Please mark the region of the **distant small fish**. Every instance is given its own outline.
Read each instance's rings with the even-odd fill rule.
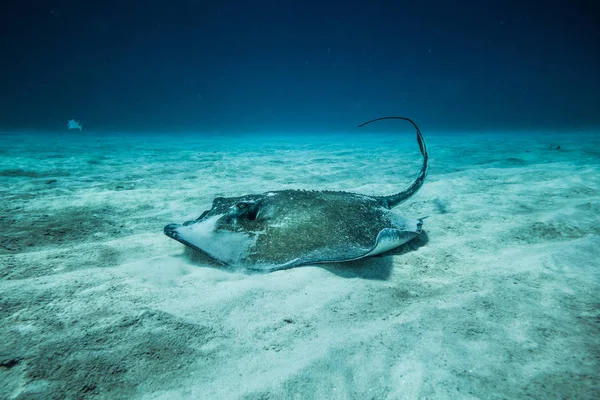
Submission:
[[[69,130],[76,129],[82,131],[82,127],[79,122],[72,119],[68,121],[67,126]]]

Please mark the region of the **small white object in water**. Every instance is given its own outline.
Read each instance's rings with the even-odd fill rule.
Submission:
[[[74,129],[79,129],[81,132],[82,128],[82,127],[79,122],[72,119],[73,120],[69,120],[67,124],[69,130]]]

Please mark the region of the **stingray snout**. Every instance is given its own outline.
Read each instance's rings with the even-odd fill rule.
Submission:
[[[166,225],[163,230],[164,230],[165,235],[170,236],[168,237],[174,238],[176,234],[176,229],[182,225],[174,223],[172,224]]]

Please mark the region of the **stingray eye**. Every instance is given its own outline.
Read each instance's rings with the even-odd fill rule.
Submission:
[[[235,213],[237,217],[244,217],[247,219],[252,221],[256,219],[258,214],[259,208],[258,204],[253,202],[239,202],[234,207]]]
[[[246,214],[247,219],[250,220],[256,220],[257,216],[259,212],[259,205],[255,203],[254,203],[250,205],[247,213]]]
[[[256,202],[252,201],[244,201],[235,204],[231,206],[227,214],[231,218],[238,220],[241,218],[252,221],[256,220],[259,213],[259,206]]]

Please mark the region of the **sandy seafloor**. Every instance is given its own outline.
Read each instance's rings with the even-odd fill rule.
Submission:
[[[162,234],[163,225],[197,218],[216,195],[231,196],[289,188],[343,190],[380,195],[393,193],[407,187],[417,175],[421,161],[414,135],[407,133],[373,136],[326,136],[286,138],[251,135],[217,138],[188,135],[112,135],[71,132],[44,135],[0,134],[0,399],[122,398],[143,399],[429,399],[600,398],[600,139],[593,133],[443,135],[424,132],[431,158],[428,178],[420,192],[395,210],[408,217],[427,216],[424,234],[397,251],[352,263],[305,267],[265,274],[249,274],[224,270],[184,251],[184,246]]]

